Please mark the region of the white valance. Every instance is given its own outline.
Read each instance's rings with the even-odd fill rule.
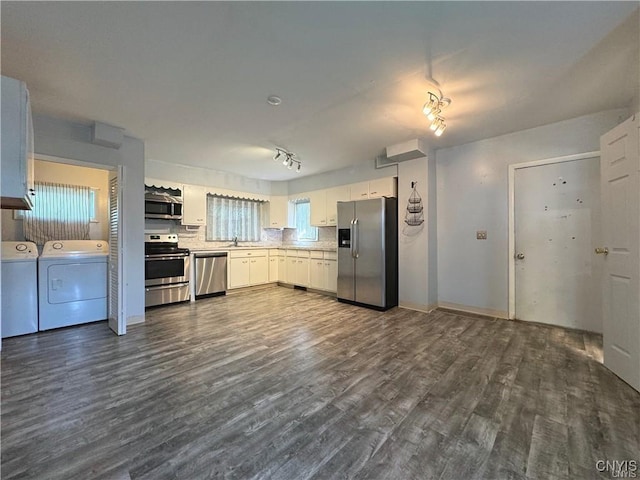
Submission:
[[[264,202],[269,201],[270,197],[269,195],[235,191],[214,187],[207,187],[207,193],[211,195],[236,199],[257,201]]]
[[[145,188],[148,187],[159,189],[176,190],[183,190],[183,184],[177,184],[167,181],[157,179],[149,178],[145,178]]]

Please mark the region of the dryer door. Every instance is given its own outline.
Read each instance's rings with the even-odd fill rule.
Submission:
[[[48,276],[48,303],[55,304],[97,299],[106,298],[107,294],[107,264],[105,260],[100,261],[83,263],[67,263],[50,265],[47,270]]]

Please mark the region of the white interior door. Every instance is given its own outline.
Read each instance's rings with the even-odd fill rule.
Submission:
[[[108,303],[108,325],[118,335],[126,335],[126,316],[124,309],[123,267],[123,228],[121,211],[122,207],[122,187],[124,170],[121,165],[118,169],[109,173],[109,255],[108,290],[109,294]]]
[[[640,227],[639,138],[639,124],[637,114],[601,137],[601,188],[603,212],[603,242],[599,250],[604,258],[603,297],[603,327],[604,365],[640,392]]]
[[[601,277],[603,261],[593,253],[599,239],[601,215],[599,190],[600,168],[599,157],[592,157],[515,169],[514,183],[515,260],[515,318],[523,320],[558,325],[598,332],[602,331]]]

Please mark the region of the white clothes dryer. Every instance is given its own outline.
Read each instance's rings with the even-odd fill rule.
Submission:
[[[1,245],[1,273],[2,277],[1,290],[1,334],[2,338],[38,332],[38,324],[37,265],[38,251],[35,243],[27,242],[3,241]]]
[[[39,311],[39,330],[46,330],[107,319],[108,243],[104,241],[88,240],[60,240],[46,242],[38,261]]]

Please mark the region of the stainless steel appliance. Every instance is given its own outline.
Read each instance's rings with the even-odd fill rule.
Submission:
[[[398,275],[397,220],[397,199],[382,198],[337,203],[338,213],[337,231],[338,239],[338,276],[337,297],[339,301],[365,306],[381,310],[385,310],[398,305]]]
[[[195,294],[197,299],[201,298],[226,294],[227,278],[227,252],[213,252],[211,253],[197,253],[194,255],[195,261],[195,267],[196,289]]]
[[[172,193],[178,193],[173,195],[168,192],[145,192],[145,218],[152,219],[165,219],[178,220],[182,218],[182,210],[183,206],[182,197],[178,195],[182,192],[179,190],[172,191]]]
[[[148,307],[189,300],[189,275],[190,269],[189,250],[178,246],[178,237],[174,234],[145,234],[145,306]]]

